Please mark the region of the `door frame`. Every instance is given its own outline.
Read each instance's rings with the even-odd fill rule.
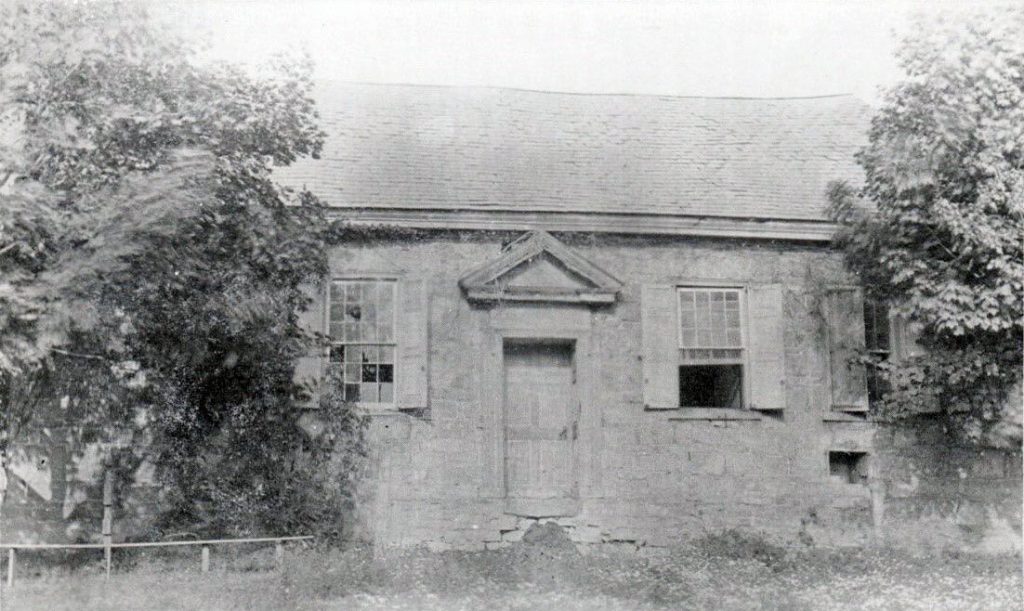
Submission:
[[[481,398],[480,429],[482,436],[481,476],[479,492],[481,497],[506,500],[508,491],[505,480],[504,379],[505,366],[504,347],[506,340],[560,341],[574,344],[573,361],[576,379],[575,392],[577,403],[578,436],[573,450],[576,500],[585,497],[597,484],[593,478],[601,469],[598,443],[599,439],[600,415],[593,408],[593,372],[591,310],[584,306],[512,305],[491,310],[485,325],[479,375]]]
[[[545,337],[513,338],[504,338],[503,343],[502,433],[503,441],[503,485],[506,491],[506,498],[513,499],[509,495],[510,489],[508,478],[509,473],[508,458],[508,382],[505,357],[506,349],[511,343],[533,347],[547,345],[560,346],[569,350],[569,362],[571,378],[569,395],[571,420],[574,432],[570,445],[570,480],[565,499],[579,499],[579,458],[578,454],[579,436],[579,422],[582,405],[579,398],[576,353],[576,343],[575,339]],[[530,497],[514,497],[518,498],[532,498]]]

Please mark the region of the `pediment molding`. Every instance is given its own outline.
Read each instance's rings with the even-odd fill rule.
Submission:
[[[459,284],[470,301],[516,301],[603,304],[614,303],[622,284],[618,279],[580,255],[545,231],[533,231],[525,234],[506,246],[498,257],[472,270],[460,279]]]

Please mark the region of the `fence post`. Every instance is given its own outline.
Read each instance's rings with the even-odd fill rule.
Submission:
[[[203,545],[201,549],[201,572],[206,574],[209,570],[210,558],[210,550],[209,546]]]
[[[9,588],[13,587],[15,578],[15,569],[16,555],[15,548],[9,548],[7,572],[7,587]]]
[[[884,539],[885,494],[886,490],[885,482],[879,478],[876,477],[869,480],[869,487],[871,498],[872,520],[873,524],[872,537],[874,545],[880,545]]]
[[[104,473],[103,492],[103,515],[102,532],[104,547],[105,571],[105,579],[109,580],[111,570],[112,550],[111,546],[112,542],[112,503],[113,489],[112,474],[108,463],[105,467]]]
[[[275,544],[275,559],[278,571],[282,571],[284,568],[284,546],[282,541],[277,541]]]

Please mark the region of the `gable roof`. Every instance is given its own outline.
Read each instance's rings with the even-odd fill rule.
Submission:
[[[333,207],[375,210],[624,214],[794,221],[825,221],[826,185],[832,179],[860,182],[861,173],[852,156],[866,140],[870,108],[852,96],[773,99],[757,99],[549,93],[510,89],[358,84],[320,84],[315,94],[327,138],[321,160],[303,160],[274,172],[282,183],[307,187]]]

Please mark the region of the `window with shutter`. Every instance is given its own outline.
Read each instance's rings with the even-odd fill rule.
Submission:
[[[865,348],[865,324],[862,293],[857,287],[841,287],[827,291],[822,299],[823,314],[826,324],[831,385],[832,405],[833,410],[848,412],[864,412],[868,410],[868,399],[865,366],[858,360],[859,352]]]
[[[677,328],[677,300],[675,287],[670,285],[658,286],[643,286],[641,293],[641,316],[643,395],[644,404],[647,409],[677,409],[680,404],[678,346],[677,334],[673,331]]]
[[[782,411],[786,405],[786,370],[784,337],[785,317],[783,306],[783,290],[780,284],[751,285],[747,289],[748,350],[749,408],[762,411]]]
[[[908,321],[905,317],[890,309],[886,301],[865,298],[864,307],[865,349],[880,361],[900,362],[921,355],[924,351],[917,342],[919,330],[918,324]],[[866,378],[869,405],[878,402],[890,389],[889,384],[875,367],[867,367]]]
[[[308,325],[319,326],[318,332],[326,332],[329,342],[329,350],[314,357],[301,359],[297,369],[302,369],[310,379],[321,379],[328,368],[340,383],[344,399],[375,409],[423,410],[427,407],[428,337],[428,303],[426,282],[418,279],[404,279],[353,277],[332,279],[317,310],[306,315]]]
[[[429,299],[428,284],[426,280],[407,278],[398,281],[396,286],[397,312],[395,335],[397,342],[395,378],[395,405],[398,409],[418,411],[428,408],[429,339]]]
[[[301,403],[307,407],[314,407],[318,405],[324,373],[324,367],[326,360],[326,355],[321,343],[315,342],[309,346],[308,351],[297,360],[294,373],[295,382],[304,386],[308,392],[307,396],[302,398]],[[298,315],[298,324],[307,333],[322,337],[325,332],[325,292],[323,284],[302,286],[302,290],[310,300],[309,307]]]
[[[924,354],[924,349],[919,343],[921,328],[920,324],[909,320],[904,316],[894,312],[890,312],[891,359],[902,360],[917,357]]]
[[[782,291],[780,285],[758,285],[749,287],[671,286],[646,286],[642,292],[643,382],[644,402],[648,409],[696,408],[729,409],[781,410],[785,407]]]

